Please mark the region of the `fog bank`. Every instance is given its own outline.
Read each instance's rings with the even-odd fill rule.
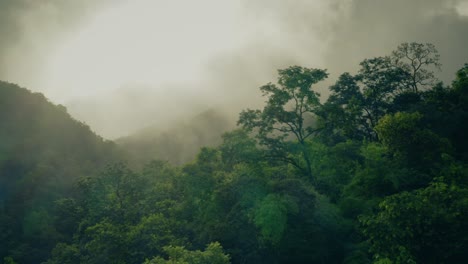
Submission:
[[[162,1],[137,0],[133,1],[49,1],[7,0],[0,3],[0,78],[43,93],[54,102],[66,105],[72,115],[88,124],[97,132],[108,139],[123,136],[150,125],[168,126],[174,121],[191,116],[208,109],[222,109],[234,121],[239,111],[247,107],[259,107],[263,101],[258,91],[258,86],[276,79],[276,69],[296,64],[309,67],[327,68],[331,74],[329,83],[344,71],[355,71],[359,62],[366,58],[388,54],[401,42],[430,42],[436,45],[441,55],[443,70],[439,75],[443,81],[450,82],[455,71],[468,61],[468,0],[342,0],[290,1],[272,0],[240,1],[190,0]],[[326,84],[319,88],[326,97]]]

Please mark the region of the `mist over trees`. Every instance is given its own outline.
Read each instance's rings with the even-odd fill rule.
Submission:
[[[227,127],[215,112],[204,113],[196,122],[183,125],[155,140],[126,139],[118,144],[101,139],[85,125],[71,118],[63,106],[50,104],[44,96],[5,82],[0,82],[0,260],[4,263],[156,263],[460,263],[464,263],[468,257],[468,143],[465,135],[468,123],[468,63],[457,71],[453,82],[447,85],[437,80],[435,73],[441,66],[438,51],[433,44],[402,43],[390,54],[361,61],[357,74],[343,73],[329,88],[329,97],[321,97],[316,86],[328,77],[327,70],[295,66],[278,70],[278,80],[259,87],[266,101],[263,109],[246,109],[239,114],[238,127],[223,134],[220,141],[213,143],[210,131],[219,131]],[[210,147],[202,146],[188,163],[189,157],[185,153],[184,140],[194,134]]]

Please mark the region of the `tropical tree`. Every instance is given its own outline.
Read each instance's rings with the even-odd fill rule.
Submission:
[[[395,51],[393,51],[391,57],[393,64],[404,70],[409,75],[407,86],[414,92],[418,92],[422,88],[429,88],[436,84],[437,80],[433,72],[430,68],[434,68],[440,70],[441,65],[439,61],[440,60],[440,56],[437,50],[433,44],[429,43],[424,44],[413,42],[411,43],[403,43],[399,45]]]
[[[321,106],[318,93],[312,89],[313,85],[325,79],[328,75],[326,70],[305,68],[298,66],[293,66],[279,71],[278,85],[270,83],[259,88],[267,98],[266,105],[263,110],[253,110],[249,109],[241,112],[238,124],[248,131],[255,130],[257,139],[261,145],[266,146],[269,151],[267,156],[272,159],[279,160],[291,164],[310,177],[312,177],[311,168],[311,158],[307,151],[307,140],[319,130],[313,124],[313,118]],[[291,142],[292,138],[296,142]]]

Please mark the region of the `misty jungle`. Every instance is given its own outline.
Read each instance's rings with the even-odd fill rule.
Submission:
[[[263,84],[248,87],[250,94],[240,91],[241,108],[189,102],[196,92],[175,92],[167,98],[146,98],[165,107],[155,115],[153,122],[141,121],[145,125],[122,129],[105,127],[95,128],[82,119],[91,118],[92,114],[76,111],[80,101],[68,105],[52,92],[54,99],[49,99],[47,91],[23,85],[21,79],[8,78],[0,83],[0,263],[9,264],[170,264],[285,263],[410,264],[468,263],[468,56],[463,52],[456,58],[465,62],[455,68],[434,43],[403,40],[381,54],[365,57],[348,70],[337,73],[342,67],[330,68],[301,63],[281,64]],[[234,87],[238,75],[234,75],[227,87]],[[89,101],[81,111],[93,111]],[[103,114],[89,123],[102,122]],[[110,92],[107,101],[116,100]],[[466,49],[467,42],[456,44]],[[171,110],[183,109],[171,116]],[[215,100],[221,93],[206,99]]]

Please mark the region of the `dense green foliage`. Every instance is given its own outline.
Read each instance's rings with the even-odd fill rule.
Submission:
[[[164,247],[165,252],[168,254],[169,258],[168,260],[158,257],[150,261],[145,261],[144,264],[202,264],[206,263],[219,264],[229,264],[229,256],[223,253],[221,245],[218,243],[212,243],[207,246],[206,251],[202,252],[198,250],[196,251],[189,251],[181,247],[174,247],[172,246]]]
[[[0,153],[1,193],[1,257],[4,263],[200,263],[462,263],[468,258],[468,146],[465,134],[468,122],[468,64],[458,71],[454,82],[449,86],[438,83],[433,72],[440,67],[438,54],[432,44],[401,44],[390,56],[363,60],[356,75],[344,72],[330,88],[330,96],[324,101],[314,89],[315,84],[328,77],[325,70],[293,66],[279,71],[278,83],[261,86],[267,104],[262,110],[245,110],[240,115],[239,128],[225,133],[220,144],[214,147],[202,147],[192,162],[176,166],[164,161],[151,161],[139,170],[110,158],[117,153],[110,143],[104,142],[68,116],[62,108],[46,103],[44,98],[9,84],[2,84],[0,92],[10,99],[0,102],[3,109],[12,100],[18,101],[10,107],[29,113],[27,119],[13,116],[13,110],[3,111],[1,118],[12,124],[1,128],[2,137]],[[46,117],[36,115],[39,111],[27,108],[31,99],[12,99],[15,93],[22,93],[27,98],[39,98],[48,111]],[[100,169],[104,162],[110,162],[106,169]]]
[[[97,136],[85,125],[71,118],[64,107],[60,105],[56,106],[48,102],[46,98],[40,93],[33,93],[10,83],[0,82],[0,243],[0,257],[10,256],[19,263],[34,263],[47,257],[51,248],[68,234],[59,232],[54,222],[56,215],[54,207],[55,201],[74,191],[74,183],[81,177],[94,174],[108,163],[114,161],[119,154],[112,142],[107,142]]]

